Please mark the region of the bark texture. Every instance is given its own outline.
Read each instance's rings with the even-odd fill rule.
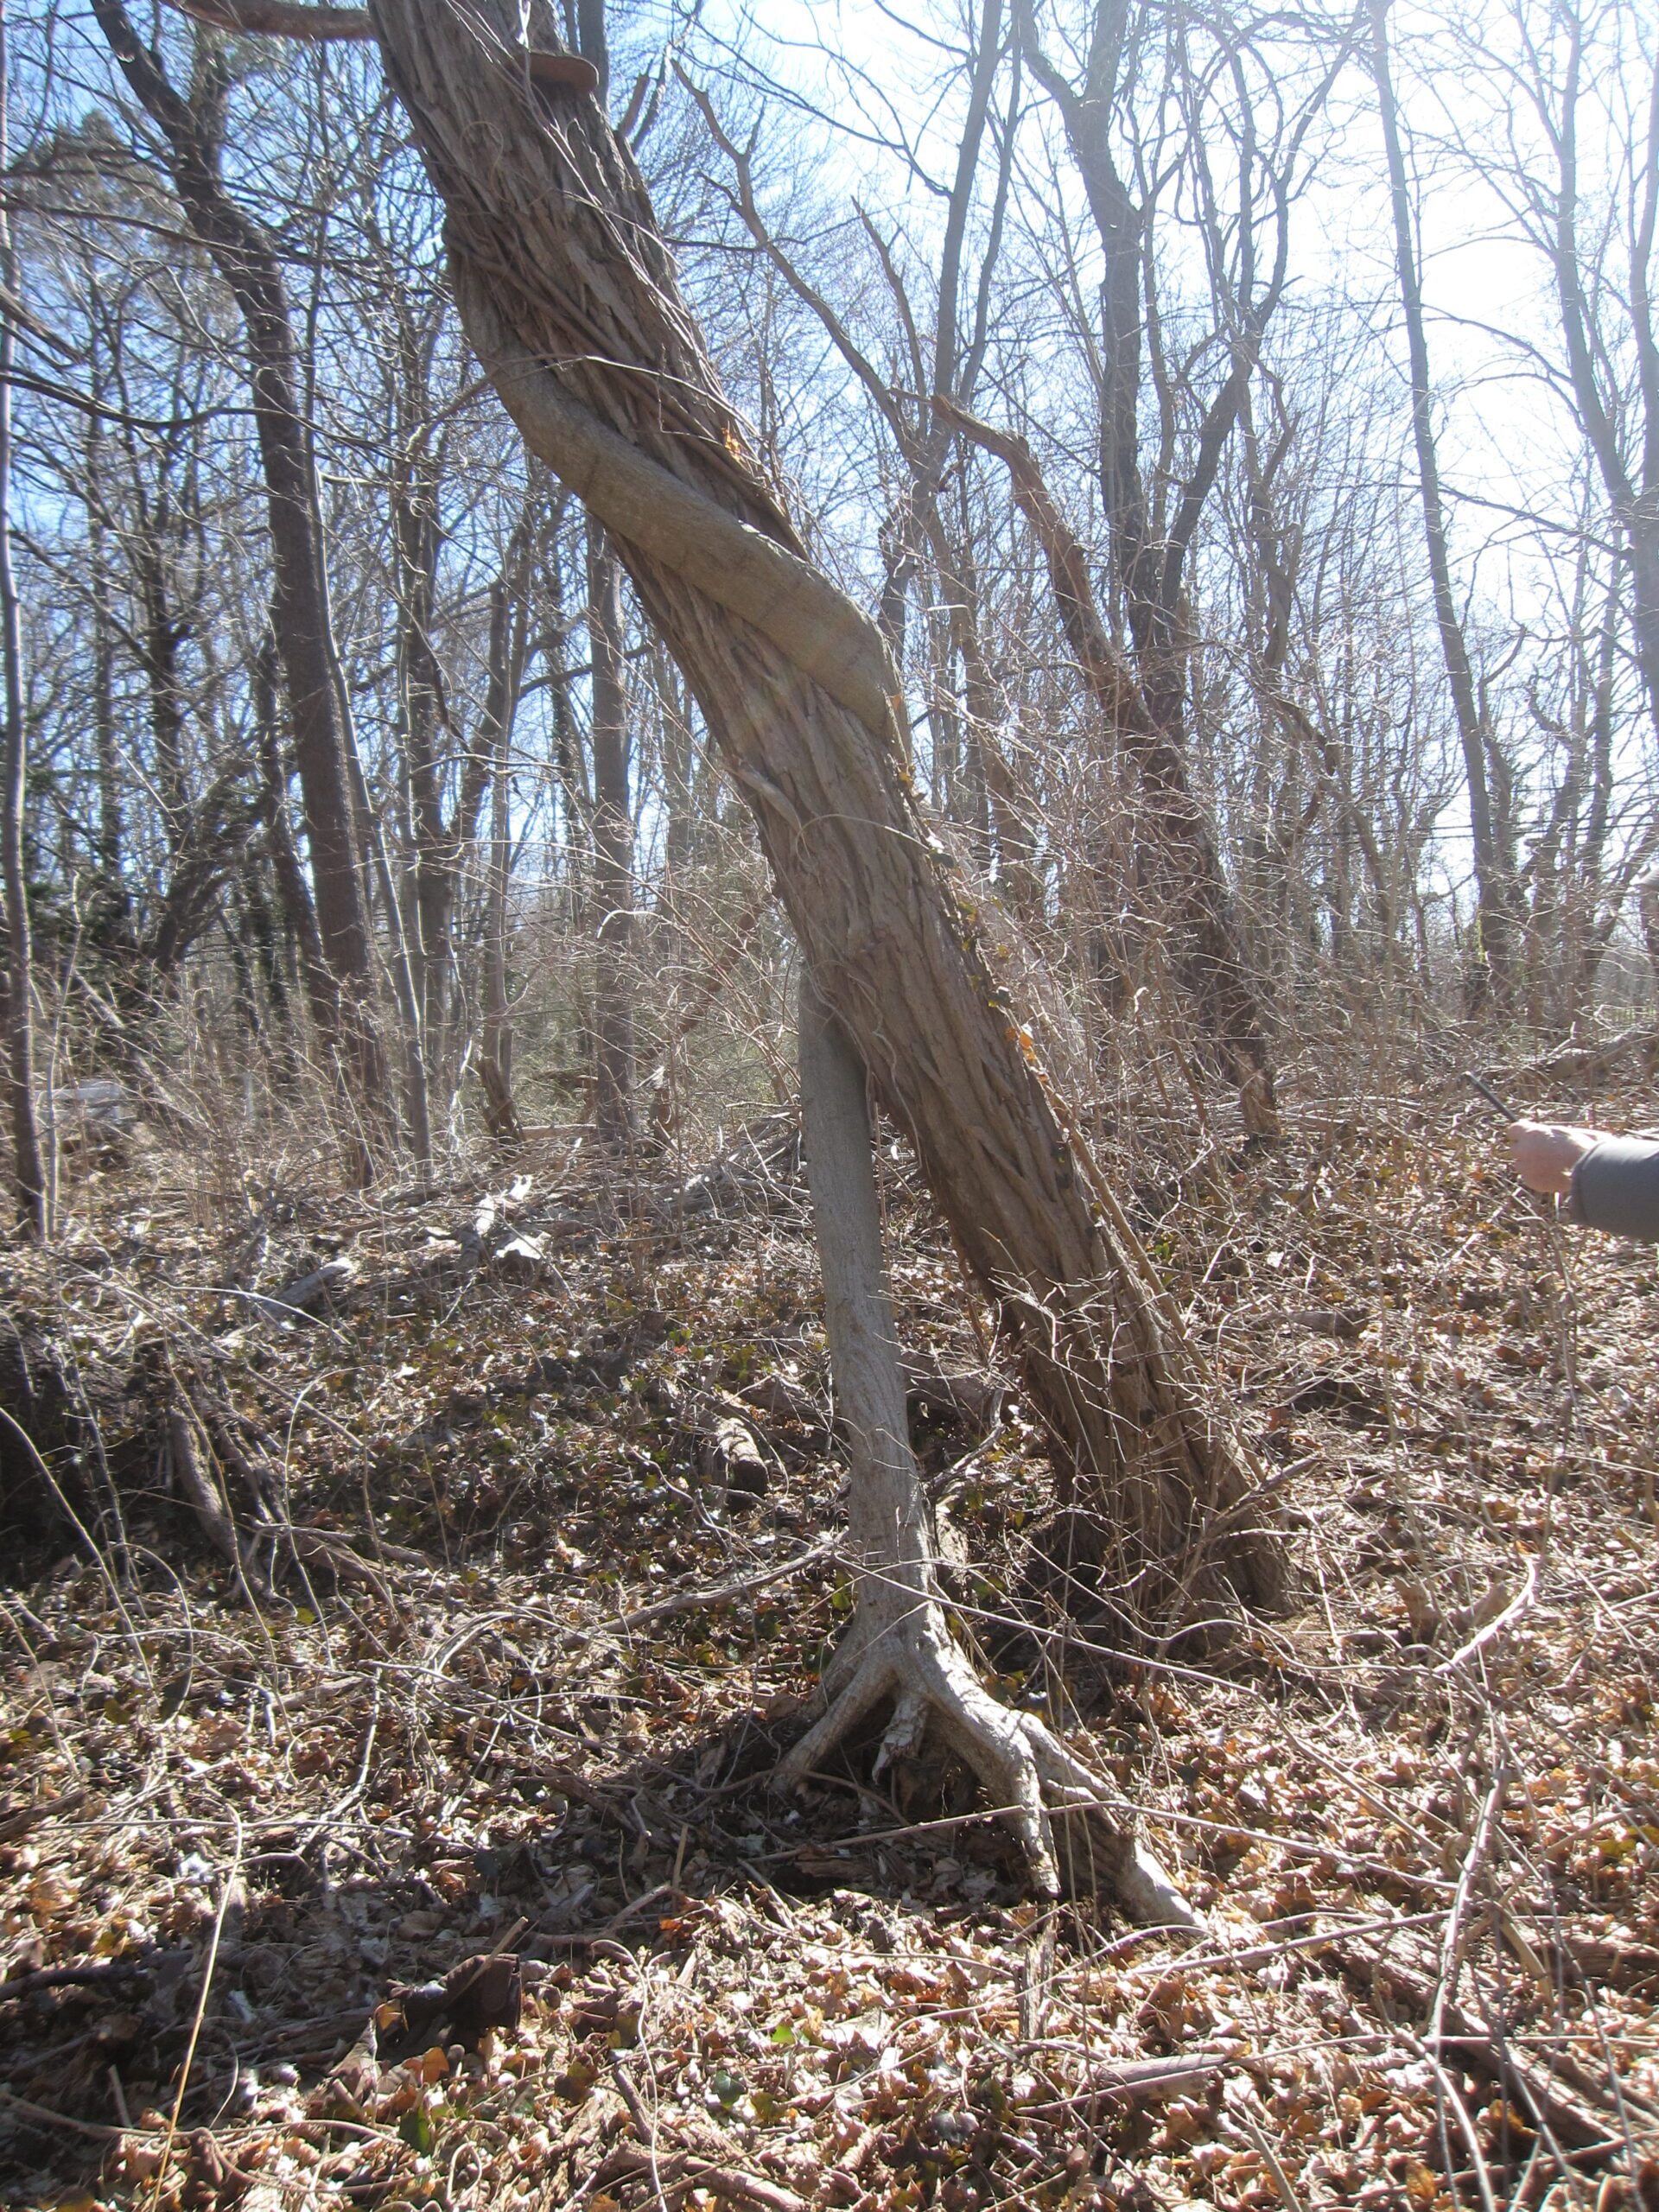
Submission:
[[[391,72],[444,202],[458,302],[474,341],[528,441],[605,524],[649,614],[679,660],[730,772],[747,798],[805,958],[886,1102],[911,1133],[969,1267],[994,1298],[1066,1476],[1100,1497],[1122,1541],[1109,1576],[1125,1611],[1171,1603],[1169,1580],[1211,1599],[1222,1582],[1256,1603],[1280,1594],[1281,1550],[1251,1505],[1252,1469],[1213,1409],[1169,1305],[1110,1196],[1096,1181],[978,946],[970,910],[916,805],[891,669],[878,632],[807,562],[776,488],[766,480],[717,382],[634,166],[589,97],[534,86],[509,0],[385,0],[372,10]],[[557,47],[550,17],[538,8],[529,22],[535,46]]]

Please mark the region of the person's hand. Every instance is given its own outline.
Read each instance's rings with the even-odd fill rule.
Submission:
[[[1573,1173],[1579,1161],[1600,1141],[1600,1133],[1587,1128],[1520,1121],[1510,1125],[1508,1135],[1515,1168],[1524,1185],[1543,1195],[1566,1196],[1570,1192]]]

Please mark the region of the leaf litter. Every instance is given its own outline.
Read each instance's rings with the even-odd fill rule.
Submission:
[[[1659,1758],[1655,1750],[1655,1255],[1557,1235],[1491,1159],[1485,1133],[1432,1100],[1357,1112],[1308,1105],[1281,1152],[1213,1154],[1135,1185],[1140,1229],[1280,1484],[1300,1571],[1297,1607],[1212,1650],[1124,1653],[1041,1566],[1049,1479],[1015,1392],[963,1422],[947,1389],[922,1392],[917,1437],[942,1516],[953,1616],[1002,1696],[1036,1702],[1121,1794],[1209,1924],[1199,1937],[1125,1929],[1086,1895],[1039,1909],[1008,1836],[940,1761],[873,1782],[854,1760],[784,1803],[765,1787],[850,1605],[822,1333],[798,1166],[773,1128],[741,1160],[621,1218],[575,1179],[346,1198],[256,1192],[229,1236],[183,1191],[112,1194],[52,1252],[4,1255],[5,1403],[41,1447],[3,1460],[14,1572],[0,1602],[0,2171],[9,2204],[61,2208],[658,2206],[1374,2207],[1435,2212],[1516,2202],[1659,2212]],[[938,1224],[890,1162],[894,1279],[906,1344],[937,1376],[982,1370],[985,1345]],[[186,1406],[243,1541],[215,1556],[157,1408]],[[336,1263],[308,1314],[280,1294]]]

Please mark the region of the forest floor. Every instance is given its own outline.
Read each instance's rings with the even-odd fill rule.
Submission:
[[[47,1521],[39,1468],[9,1432],[2,1452],[10,1564],[0,1602],[0,2198],[69,2208],[632,2206],[1325,2206],[1490,2212],[1507,2200],[1659,2212],[1659,1591],[1655,1569],[1659,1257],[1548,1224],[1499,1164],[1491,1124],[1445,1095],[1292,1103],[1282,1148],[1211,1147],[1135,1189],[1137,1223],[1285,1497],[1300,1578],[1296,1606],[1208,1656],[1122,1656],[1040,1595],[1048,1476],[1014,1398],[989,1427],[943,1398],[922,1426],[924,1459],[969,1559],[950,1581],[959,1624],[1002,1696],[1037,1702],[1124,1801],[1209,1924],[1198,1937],[1127,1929],[1090,1898],[1039,1910],[1010,1837],[942,1767],[868,1779],[848,1764],[785,1803],[765,1786],[849,1602],[804,1190],[778,1129],[710,1185],[721,1210],[606,1218],[557,1171],[363,1199],[247,1187],[235,1219],[213,1215],[162,1148],[73,1188],[74,1222],[53,1252],[0,1256],[7,1407],[30,1427],[87,1533]],[[891,1219],[904,1337],[954,1373],[985,1358],[950,1249],[893,1166]],[[217,1461],[240,1527],[272,1532],[233,1569],[188,1487]],[[254,1298],[340,1257],[355,1268],[310,1319]],[[1599,1107],[1618,1127],[1644,1118],[1636,1093]]]

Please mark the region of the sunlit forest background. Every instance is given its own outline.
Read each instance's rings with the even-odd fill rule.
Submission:
[[[769,23],[624,10],[611,26],[610,102],[643,168],[725,381],[823,560],[881,620],[902,671],[919,781],[949,844],[1016,932],[1075,1063],[1108,1089],[1179,1054],[1187,1013],[1139,897],[1121,760],[1068,648],[1044,563],[1000,461],[941,427],[934,392],[1025,439],[1089,563],[1106,627],[1150,669],[1213,821],[1276,1058],[1310,1069],[1479,1017],[1543,1043],[1649,1020],[1656,852],[1652,529],[1659,399],[1646,282],[1655,211],[1643,29],[1629,10],[1408,13],[1393,30],[1400,194],[1391,194],[1370,21],[1114,9],[1020,30],[997,7],[909,25],[877,9]],[[442,218],[366,50],[203,35],[157,17],[173,80],[209,129],[224,190],[269,241],[288,293],[327,581],[327,651],[352,741],[378,1020],[400,1069],[418,1044],[431,1149],[464,1152],[485,1118],[480,1058],[508,1063],[521,1123],[580,1123],[610,996],[633,1027],[628,1086],[656,1086],[658,1129],[779,1099],[787,954],[736,793],[709,763],[684,683],[628,601],[618,612],[626,729],[594,759],[589,578],[581,509],[524,454],[470,357],[446,297]],[[121,1065],[162,1095],[210,1096],[216,1129],[315,1149],[322,1125],[288,1105],[305,1077],[306,821],[284,710],[243,319],[178,209],[165,135],[130,93],[92,19],[54,9],[13,22],[10,198],[16,297],[12,511],[28,757],[23,828],[48,1096]],[[1396,217],[1414,263],[1427,389],[1417,389],[1401,295]],[[1436,546],[1427,543],[1417,429],[1438,460]]]

